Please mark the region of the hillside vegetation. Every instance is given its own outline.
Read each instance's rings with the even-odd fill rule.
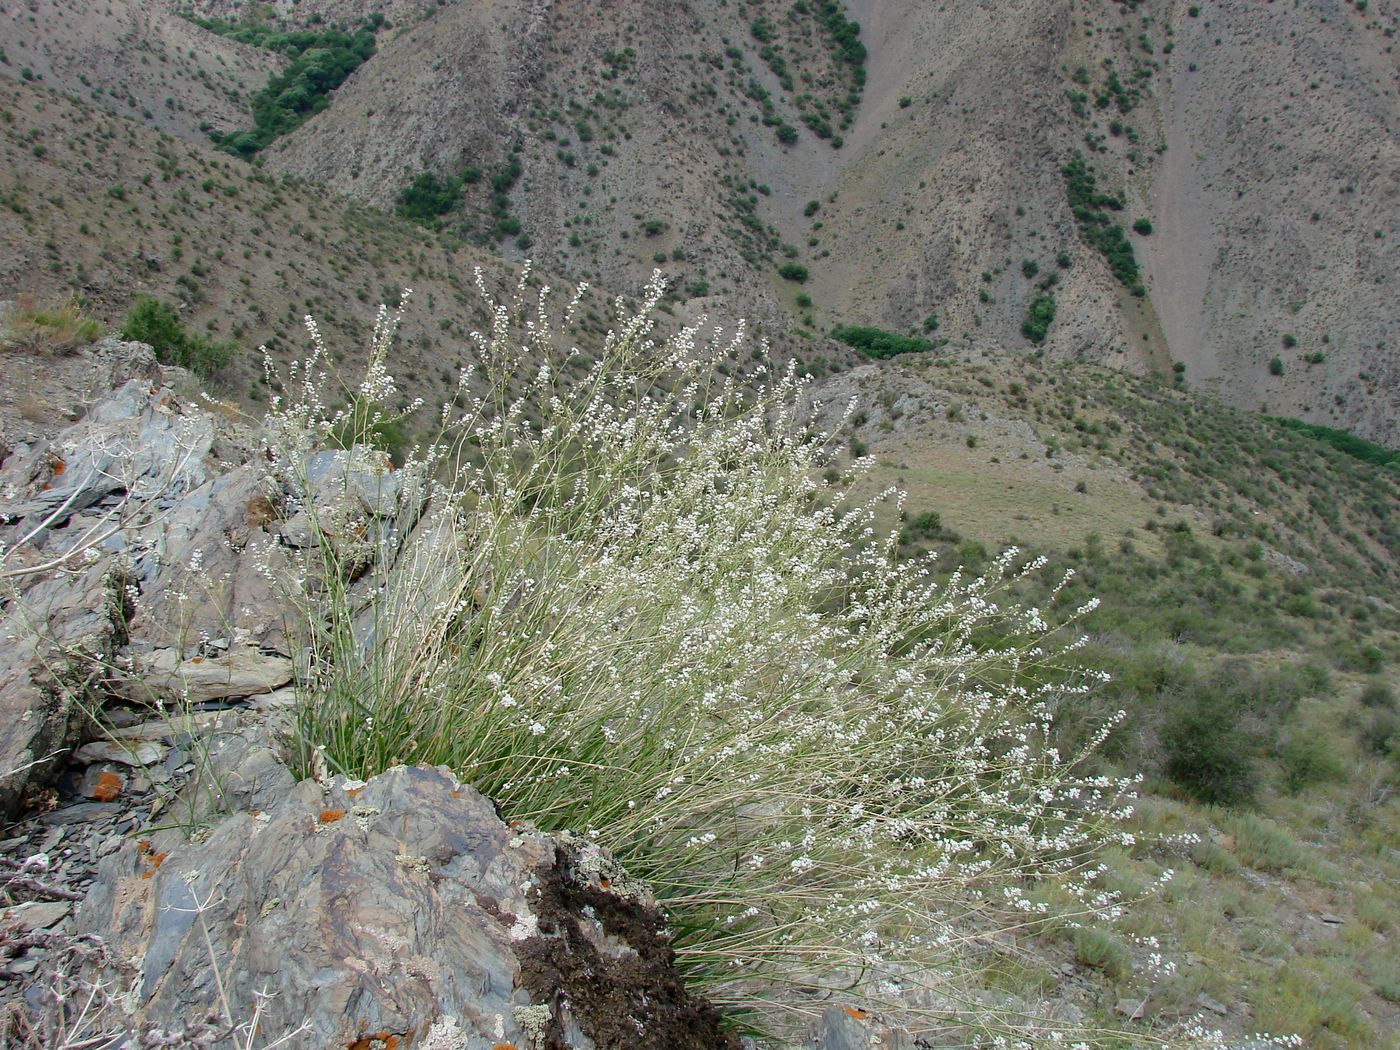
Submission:
[[[955,588],[1003,565],[1045,559],[1002,597],[1019,606],[1083,610],[1062,641],[1100,682],[1044,709],[1051,744],[1069,755],[1096,741],[1094,774],[1144,778],[1132,835],[1101,854],[1103,891],[1133,903],[1116,924],[1041,920],[968,936],[964,990],[1143,1042],[1200,1014],[1231,1037],[1295,1032],[1307,1046],[1371,1049],[1400,1030],[1400,686],[1400,356],[1396,352],[1397,14],[1393,0],[1250,5],[1033,0],[1014,5],[853,0],[680,0],[659,14],[640,0],[371,5],[363,0],[304,0],[289,12],[208,0],[179,11],[163,0],[70,0],[19,10],[0,32],[0,398],[5,452],[81,414],[90,390],[56,390],[19,355],[37,350],[59,365],[107,331],[152,343],[163,362],[190,367],[228,415],[262,416],[275,393],[270,373],[301,353],[312,314],[327,346],[329,445],[378,444],[402,465],[438,422],[403,413],[419,399],[513,419],[523,435],[543,435],[552,391],[585,390],[633,307],[625,300],[659,268],[669,283],[654,293],[658,343],[699,324],[750,322],[742,352],[719,359],[706,387],[739,401],[790,363],[816,381],[800,395],[833,439],[782,484],[822,510],[897,487],[908,497],[878,502],[869,535],[841,533],[854,557],[887,538],[899,567],[936,553],[931,582]],[[522,325],[504,334],[490,301],[508,302],[523,259],[538,259],[520,294],[587,281],[574,317],[579,354],[557,359]],[[376,307],[408,292],[391,371],[371,397],[355,386]],[[368,773],[397,756],[331,713],[344,767]],[[795,544],[772,557],[821,554],[830,594],[802,593],[823,616],[839,608],[835,548]],[[503,560],[559,553],[499,532],[476,540]],[[1010,644],[1006,626],[988,621],[966,637],[983,654]],[[587,818],[547,792],[524,803],[535,817]],[[1050,884],[1019,887],[1058,916],[1075,905]],[[587,519],[599,552],[624,543],[605,514]],[[677,616],[693,578],[682,573],[657,589]],[[617,597],[583,572],[567,601]],[[767,658],[705,668],[714,675],[767,673]],[[487,346],[507,362],[462,379]],[[597,755],[551,737],[577,768]],[[546,514],[557,491],[511,513]],[[742,565],[741,535],[715,554]],[[638,575],[664,572],[631,547]],[[771,526],[755,494],[750,528]],[[498,768],[492,790],[521,787]]]
[[[886,520],[908,552],[936,550],[945,566],[977,571],[1006,544],[1049,556],[1042,578],[1020,595],[1029,602],[1047,601],[1068,568],[1076,575],[1059,597],[1103,603],[1084,618],[1086,662],[1112,675],[1084,706],[1063,710],[1059,730],[1067,747],[1119,709],[1124,722],[1105,744],[1105,769],[1147,774],[1141,846],[1114,856],[1112,884],[1131,893],[1175,868],[1175,880],[1103,942],[1077,934],[1037,945],[1097,974],[1078,997],[1108,1020],[1123,1000],[1145,1000],[1147,1014],[1166,1021],[1210,1002],[1225,1007],[1226,1027],[1300,1033],[1309,1047],[1377,1046],[1400,1026],[1394,962],[1388,947],[1400,909],[1400,737],[1394,671],[1400,652],[1400,472],[1335,448],[1327,437],[1199,400],[1171,385],[1097,369],[1025,366],[1003,356],[971,358],[932,355],[896,366],[862,367],[825,384],[833,406],[854,394],[862,405],[842,438],[851,453],[875,457],[870,489],[896,483],[910,492],[904,511]],[[1161,834],[1195,836],[1182,857],[1151,844]],[[1178,960],[1170,975],[1148,965],[1154,951]],[[1034,967],[1022,980],[1051,980]]]
[[[1393,207],[1400,87],[1393,49],[1400,25],[1392,0],[1359,4],[1316,0],[1275,6],[1268,20],[1237,4],[1036,0],[1007,9],[951,4],[758,0],[672,3],[663,20],[641,1],[426,5],[307,0],[290,15],[259,4],[197,3],[192,12],[220,33],[178,16],[165,0],[70,0],[46,16],[22,15],[3,30],[1,74],[46,85],[193,143],[238,142],[277,175],[293,175],[387,211],[423,175],[457,188],[430,215],[442,235],[612,288],[638,287],[659,263],[676,275],[676,292],[779,327],[821,332],[846,323],[917,336],[922,318],[939,315],[943,337],[980,349],[1036,350],[1142,372],[1184,364],[1184,381],[1236,405],[1351,431],[1396,445],[1396,326],[1391,294],[1400,260]],[[325,47],[294,55],[301,39],[339,32],[359,41],[354,72]],[[804,267],[806,307],[778,273],[782,266]],[[1083,178],[1061,174],[1080,163],[1094,184],[1086,207]],[[374,17],[373,54],[358,32]]]

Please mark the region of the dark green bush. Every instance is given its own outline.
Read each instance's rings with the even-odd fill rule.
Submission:
[[[1109,219],[1108,211],[1122,211],[1123,202],[1111,195],[1098,192],[1096,179],[1080,153],[1076,153],[1061,170],[1066,182],[1067,199],[1083,240],[1100,251],[1117,279],[1137,297],[1145,295],[1132,245],[1121,226]]]
[[[784,279],[800,283],[805,283],[809,276],[809,272],[806,266],[800,264],[788,262],[782,265],[778,268],[778,272]]]
[[[1400,716],[1390,710],[1379,710],[1372,713],[1362,726],[1359,739],[1365,748],[1378,754],[1384,755],[1400,752]]]
[[[1171,717],[1163,728],[1164,771],[1170,779],[1200,801],[1213,804],[1234,804],[1248,800],[1256,788],[1256,774],[1253,758],[1253,740],[1238,726],[1238,710],[1234,705],[1203,694]]]
[[[861,351],[870,357],[883,359],[906,353],[924,352],[937,348],[934,343],[923,338],[901,336],[895,333],[868,326],[839,326],[831,332],[833,337]]]
[[[1312,730],[1301,730],[1291,734],[1280,750],[1279,757],[1285,788],[1295,794],[1307,786],[1339,779],[1345,774],[1345,767],[1335,751],[1328,736],[1323,733]]]
[[[1359,437],[1347,431],[1287,418],[1269,417],[1280,426],[1323,442],[1352,457],[1377,466],[1387,466],[1391,464],[1400,464],[1400,450],[1393,450]]]
[[[453,210],[461,200],[462,181],[458,179],[441,180],[430,171],[417,176],[399,195],[396,202],[396,211],[401,217],[427,225],[433,225],[439,217]]]
[[[1391,687],[1378,683],[1367,686],[1361,693],[1359,698],[1362,705],[1369,708],[1395,709],[1396,704],[1395,694]]]
[[[219,148],[249,159],[279,136],[287,134],[329,105],[329,95],[376,50],[374,32],[383,22],[382,16],[375,16],[366,27],[352,34],[339,29],[283,31],[265,23],[241,24],[209,19],[195,19],[200,26],[218,34],[289,56],[292,60],[281,73],[274,76],[252,98],[253,128],[223,137]]]
[[[1053,295],[1039,295],[1032,299],[1027,309],[1027,314],[1021,326],[1022,335],[1035,344],[1043,343],[1047,335],[1049,326],[1054,321],[1056,304]]]
[[[229,363],[236,348],[235,343],[214,341],[199,335],[186,332],[172,308],[149,297],[139,297],[129,313],[120,332],[121,339],[142,342],[150,345],[161,363],[186,368],[205,379],[212,378]]]

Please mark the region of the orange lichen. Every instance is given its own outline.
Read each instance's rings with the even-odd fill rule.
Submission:
[[[147,868],[141,872],[139,877],[142,879],[150,879],[160,867],[169,854],[163,851],[162,853],[148,853],[144,858]]]
[[[98,776],[97,781],[90,793],[90,797],[99,802],[106,803],[115,800],[121,793],[124,786],[124,780],[118,775],[109,771],[104,771]]]
[[[64,474],[66,470],[66,462],[61,458],[54,456],[49,460],[49,468],[53,476],[60,476]]]
[[[400,1036],[389,1032],[380,1032],[367,1034],[358,1039],[345,1043],[346,1050],[398,1050]]]
[[[606,889],[610,888],[611,884],[611,880],[607,878],[600,878],[600,884],[601,888]]]
[[[516,1044],[512,1043],[498,1043],[493,1045],[492,1050],[517,1050]]]
[[[854,1019],[859,1020],[864,1019],[869,1016],[867,1011],[853,1007],[847,1006],[842,1008],[845,1013]]]
[[[319,820],[321,824],[330,824],[343,818],[345,814],[345,810],[333,809],[322,810],[319,816]]]
[[[276,509],[272,502],[266,495],[258,494],[251,498],[245,506],[244,518],[246,525],[250,528],[258,528],[266,525],[276,519]]]
[[[356,798],[365,791],[365,785],[361,785],[353,788],[347,788],[345,792],[350,798]]]

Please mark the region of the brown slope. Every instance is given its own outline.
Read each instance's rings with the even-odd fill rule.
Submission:
[[[142,119],[146,124],[191,140],[205,140],[204,126],[224,131],[244,125],[248,99],[283,62],[278,56],[212,35],[174,13],[174,5],[154,0],[39,0],[25,5],[11,4],[9,14],[0,21],[0,47],[5,57],[0,73],[19,80],[25,68],[39,84],[82,98],[119,115]]]
[[[1364,15],[1352,5],[1312,3],[1282,8],[1270,19],[1229,4],[1204,5],[1201,17],[1178,20],[1178,45],[1160,104],[1169,150],[1149,193],[1158,230],[1144,254],[1174,353],[1188,364],[1188,375],[1235,404],[1346,427],[1395,445],[1400,417],[1400,310],[1396,309],[1393,284],[1400,267],[1400,137],[1399,66],[1379,22],[1394,26],[1394,5],[1372,4]],[[1277,354],[1285,361],[1283,377],[1270,376],[1267,363]],[[1307,365],[1304,354],[1323,352],[1322,364]],[[1284,334],[1296,336],[1296,349],[1283,346]]]

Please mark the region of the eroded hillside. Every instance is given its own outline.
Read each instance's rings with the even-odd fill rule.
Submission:
[[[694,307],[745,314],[800,334],[861,322],[967,345],[1079,358],[1136,371],[1182,369],[1187,383],[1242,407],[1326,423],[1394,443],[1398,423],[1395,309],[1398,91],[1393,0],[1256,5],[1037,0],[1001,5],[756,0],[727,4],[582,0],[386,4],[317,0],[288,10],[219,1],[195,5],[200,16],[304,29],[375,24],[375,53],[258,156],[270,174],[296,176],[389,211],[416,180],[430,175],[417,215],[451,243],[469,242],[612,288],[634,289],[659,265]],[[267,78],[287,69],[289,56],[203,29],[160,0],[74,1],[21,8],[4,30],[5,74],[39,82],[195,142],[247,129]]]

